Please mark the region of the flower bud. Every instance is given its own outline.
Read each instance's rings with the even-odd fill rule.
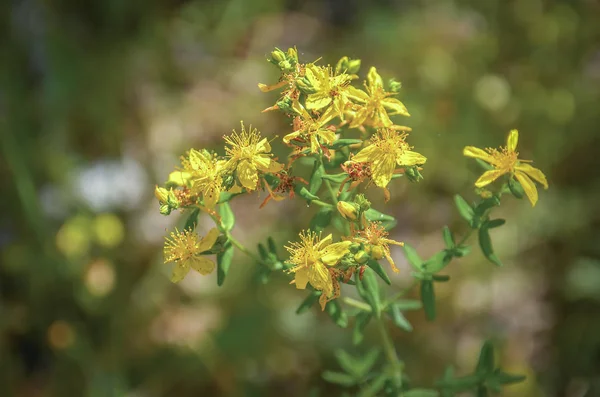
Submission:
[[[354,259],[356,262],[357,263],[362,265],[363,264],[367,262],[369,258],[369,256],[365,251],[361,250],[354,255]]]
[[[298,56],[296,48],[288,48],[287,53],[287,58],[291,63],[295,65],[298,61]]]
[[[397,81],[394,79],[390,79],[388,84],[390,92],[397,93],[401,90],[402,85],[401,82]]]
[[[371,255],[373,258],[374,259],[378,260],[384,257],[385,255],[385,253],[382,247],[377,245],[372,245],[371,248]]]
[[[358,72],[360,68],[361,64],[361,60],[359,59],[352,59],[354,60],[349,60],[348,64],[347,73],[352,74],[354,74]]]
[[[359,194],[355,197],[354,201],[358,206],[360,211],[362,212],[366,211],[370,208],[371,204],[369,200],[366,198],[364,194]]]
[[[419,168],[415,166],[411,166],[413,167],[407,167],[405,174],[410,181],[413,182],[417,182],[423,179],[423,178],[419,171]]]
[[[278,64],[281,62],[286,60],[286,54],[281,50],[277,48],[275,48],[275,50],[271,52],[271,56],[273,61],[276,61],[272,63]]]
[[[169,192],[167,189],[160,187],[156,184],[154,194],[155,196],[161,204],[167,202],[168,198]]]
[[[299,90],[303,93],[309,95],[307,94],[312,94],[317,92],[317,91],[313,86],[309,79],[305,77],[296,80],[296,85]]]
[[[337,204],[337,208],[339,212],[345,219],[353,221],[357,220],[358,214],[358,209],[356,204],[343,201],[339,201]]]

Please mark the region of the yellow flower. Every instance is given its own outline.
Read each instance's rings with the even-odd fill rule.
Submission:
[[[390,264],[393,271],[395,272],[399,272],[399,270],[396,266],[391,256],[389,244],[403,246],[404,243],[387,238],[389,234],[380,222],[370,222],[365,228],[365,229],[359,232],[355,240],[366,245],[366,252],[370,254],[372,258],[378,260],[385,257]]]
[[[307,109],[312,110],[319,110],[331,105],[324,113],[327,117],[331,116],[333,117],[338,116],[343,119],[344,112],[346,108],[350,103],[350,83],[354,76],[343,73],[335,75],[330,67],[324,67],[310,64],[306,66],[305,77],[309,82],[314,93],[308,93],[305,104]]]
[[[165,263],[175,262],[171,278],[172,282],[176,283],[182,280],[187,274],[191,268],[204,275],[209,274],[214,270],[215,264],[207,258],[201,255],[201,253],[210,249],[215,243],[220,233],[217,228],[212,228],[205,237],[200,238],[198,234],[194,231],[187,229],[181,232],[177,230],[170,233],[170,237],[165,237],[164,253]]]
[[[275,173],[283,170],[283,165],[274,161],[270,153],[271,147],[266,138],[261,139],[260,132],[250,126],[250,130],[246,131],[242,121],[240,134],[234,131],[232,135],[224,137],[225,141],[230,146],[225,148],[227,155],[229,159],[226,167],[236,173],[237,179],[243,187],[250,191],[256,190],[259,180],[259,172]]]
[[[287,261],[295,266],[287,272],[295,273],[295,280],[293,281],[298,289],[305,289],[308,282],[316,290],[322,291],[320,302],[323,310],[328,300],[333,299],[334,289],[334,279],[330,267],[338,263],[349,251],[349,246],[353,243],[350,241],[345,241],[336,243],[332,243],[332,236],[331,234],[321,240],[320,235],[310,231],[304,231],[300,233],[300,242],[292,242],[286,248],[292,257]]]
[[[365,85],[366,92],[353,87],[348,87],[348,94],[352,96],[355,100],[363,104],[357,110],[352,112],[353,118],[350,124],[350,128],[356,128],[362,125],[377,127],[391,127],[393,123],[388,116],[393,115],[399,115],[410,116],[404,104],[397,99],[392,97],[396,93],[389,93],[384,90],[382,79],[373,66],[368,73]]]
[[[351,162],[358,163],[369,163],[373,181],[379,187],[385,188],[392,178],[396,165],[401,166],[411,166],[424,164],[427,160],[423,155],[409,150],[412,148],[405,140],[407,134],[391,129],[385,128],[378,130],[376,134],[371,138],[370,143],[351,159]]]
[[[545,176],[540,170],[529,165],[530,160],[520,160],[516,151],[518,140],[518,130],[511,130],[507,139],[507,146],[498,149],[488,148],[484,150],[471,146],[465,147],[463,153],[465,156],[480,159],[492,165],[495,169],[484,172],[479,179],[475,182],[475,186],[479,188],[483,187],[491,183],[504,174],[509,174],[512,179],[513,175],[522,186],[533,207],[538,199],[538,194],[537,189],[532,179],[538,182],[546,189],[549,187]]]
[[[317,153],[320,145],[330,145],[336,140],[335,132],[323,126],[335,116],[324,113],[318,119],[314,119],[302,105],[298,101],[294,101],[292,108],[299,115],[295,127],[295,131],[283,137],[283,142],[289,145],[291,141],[297,141],[309,144],[312,153]]]
[[[226,162],[222,160],[218,160],[216,156],[212,155],[206,150],[199,151],[194,149],[190,149],[188,157],[182,161],[184,169],[189,175],[189,185],[192,194],[202,194],[204,205],[210,210],[214,209],[219,199],[222,189],[223,180],[222,176]]]

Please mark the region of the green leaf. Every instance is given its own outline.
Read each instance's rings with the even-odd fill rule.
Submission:
[[[476,158],[475,159],[476,161],[485,171],[494,169],[494,167],[486,162],[480,159]]]
[[[416,388],[417,389],[412,389],[402,394],[402,397],[439,397],[439,392],[435,390],[428,389]]]
[[[454,237],[451,231],[448,227],[449,226],[444,226],[443,230],[442,228],[443,237],[446,247],[450,249],[455,247],[455,243]]]
[[[492,343],[489,341],[485,341],[481,349],[478,361],[475,372],[478,374],[486,374],[491,373],[494,369],[495,365],[494,360],[494,352]]]
[[[405,243],[403,247],[404,252],[409,263],[417,272],[421,272],[423,271],[422,266],[423,262],[419,256],[414,248],[407,243]]]
[[[497,379],[500,384],[512,384],[521,382],[525,380],[527,377],[523,375],[511,374],[504,372],[500,369],[496,369],[493,375],[495,379]]]
[[[382,266],[378,261],[371,258],[370,258],[367,263],[368,266],[383,279],[386,284],[391,285],[391,281],[389,277]]]
[[[380,295],[379,291],[379,287],[375,273],[372,269],[366,268],[363,274],[361,282],[362,288],[364,292],[362,297],[371,305],[374,314],[376,318],[380,318],[381,306]],[[360,288],[359,291],[360,294]]]
[[[357,395],[357,397],[375,397],[384,387],[388,377],[386,373],[382,373],[373,379],[366,387],[362,387],[360,392]]]
[[[362,143],[362,140],[358,139],[337,139],[333,144],[328,147],[335,150],[347,146]]]
[[[274,254],[276,257],[277,253],[277,248],[274,240],[270,235],[267,240],[267,242],[270,253]]]
[[[266,249],[262,243],[259,243],[258,245],[258,249],[259,255],[263,260],[267,259],[268,255],[268,253],[266,250]]]
[[[522,199],[524,197],[525,193],[521,184],[516,180],[512,178],[509,178],[508,185],[510,191],[514,197],[518,199]]]
[[[315,160],[313,170],[309,181],[309,185],[308,190],[311,194],[316,195],[320,188],[322,184],[323,180],[322,176],[325,173],[320,160]]]
[[[446,275],[432,275],[432,280],[438,282],[446,282],[450,280],[450,276]]]
[[[235,222],[235,216],[228,202],[219,205],[218,210],[219,214],[221,217],[221,224],[224,231],[230,231],[233,229]]]
[[[397,223],[396,219],[392,216],[384,214],[372,208],[371,208],[364,212],[365,218],[370,221],[377,221],[381,222],[384,227],[388,231],[394,227]]]
[[[230,244],[226,244],[224,251],[218,253],[216,258],[217,260],[217,282],[218,286],[222,286],[228,273],[234,254],[234,247]]]
[[[331,181],[335,183],[343,183],[348,177],[349,176],[345,173],[341,173],[337,174],[331,174],[333,175],[327,174],[322,175],[322,179]]]
[[[310,309],[318,300],[322,292],[318,291],[312,291],[304,300],[299,306],[296,311],[296,314],[300,314],[304,313]]]
[[[456,206],[458,210],[460,215],[472,226],[474,221],[474,209],[458,194],[454,196]]]
[[[418,310],[422,308],[422,302],[417,300],[407,299],[400,299],[393,303],[402,311],[417,310]]]
[[[410,323],[402,313],[400,309],[397,304],[392,304],[388,306],[387,311],[396,326],[410,333],[414,329]]]
[[[475,213],[479,216],[483,216],[486,211],[491,208],[498,206],[500,206],[500,200],[497,196],[493,196],[491,197],[483,200],[477,205],[475,209]]]
[[[363,312],[359,312],[355,317],[355,322],[353,330],[352,339],[354,345],[358,345],[363,341],[364,337],[364,330],[372,317],[372,313]]]
[[[200,211],[198,208],[194,208],[188,217],[184,225],[184,229],[186,229],[195,230],[198,220],[198,218]]]
[[[441,381],[444,382],[442,381],[452,380],[454,377],[454,369],[451,365],[445,368],[444,374]],[[451,388],[444,388],[441,393],[441,397],[454,397],[454,393],[453,393]],[[438,383],[437,381],[436,384]]]
[[[337,349],[334,353],[335,358],[340,366],[345,372],[349,374],[358,381],[362,378],[361,374],[359,370],[360,365],[357,359],[349,354],[343,349]]]
[[[380,355],[380,351],[376,348],[372,348],[365,354],[357,358],[356,369],[357,373],[361,379],[364,379],[371,371],[373,367],[377,361]]]
[[[298,193],[299,195],[308,201],[309,204],[312,200],[316,200],[320,198],[319,197],[315,195],[310,193],[306,188],[307,187],[302,186]]]
[[[421,280],[421,298],[426,316],[429,321],[434,321],[436,316],[435,295],[433,281],[427,280]]]
[[[217,203],[220,204],[228,202],[234,197],[239,195],[246,194],[244,193],[234,193],[222,192]]]
[[[503,225],[507,222],[506,221],[505,219],[500,219],[500,218],[498,219],[494,219],[487,222],[487,228],[490,229],[502,226]]]
[[[331,223],[333,214],[333,207],[321,207],[313,217],[310,222],[309,225],[310,230],[317,232],[321,232]]]
[[[452,255],[448,255],[448,251],[444,250],[435,254],[424,263],[423,262],[422,267],[423,271],[430,273],[436,273],[445,268],[450,262],[452,258]]]
[[[481,383],[482,379],[479,375],[468,375],[463,377],[455,378],[444,377],[443,379],[436,382],[436,386],[446,389],[446,388],[450,389],[455,392],[460,392],[470,390],[474,388]]]
[[[494,252],[493,249],[490,235],[488,229],[485,224],[480,227],[479,232],[479,241],[480,247],[484,255],[487,259],[493,263],[498,266],[502,266],[501,262]]]
[[[488,391],[487,390],[484,386],[480,386],[477,388],[476,397],[488,397],[489,395]]]
[[[343,310],[338,300],[332,300],[327,303],[325,310],[332,319],[339,327],[344,328],[348,327],[348,319],[347,315]]]
[[[329,371],[324,371],[322,374],[322,378],[326,381],[330,383],[336,384],[347,387],[355,386],[356,382],[352,376],[344,373]]]

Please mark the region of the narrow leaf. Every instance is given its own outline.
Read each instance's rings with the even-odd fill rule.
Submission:
[[[355,317],[355,322],[353,330],[352,339],[354,345],[358,345],[363,341],[364,337],[364,331],[367,325],[372,317],[372,313],[360,312]]]
[[[385,229],[388,230],[392,229],[397,223],[396,219],[390,215],[384,214],[370,207],[364,214],[366,219],[370,221],[377,221],[381,222]]]
[[[498,266],[502,266],[501,262],[494,252],[493,249],[490,235],[488,229],[485,224],[480,227],[479,232],[479,241],[480,247],[485,257],[493,263]]]
[[[379,392],[383,389],[387,380],[387,373],[382,373],[372,380],[367,386],[362,388],[360,392],[357,395],[357,397],[373,397],[377,396]]]
[[[448,226],[444,226],[443,231],[442,229],[443,237],[444,241],[447,248],[452,249],[450,248],[454,248],[455,244],[455,241],[452,233]]]
[[[380,298],[379,287],[375,273],[372,269],[366,268],[363,274],[362,281],[362,286],[365,292],[365,298],[372,308],[374,314],[376,318],[379,318],[381,310],[381,305]]]
[[[309,181],[309,185],[308,190],[311,194],[316,195],[319,190],[321,186],[323,181],[322,177],[324,173],[324,170],[319,160],[314,162],[314,167]]]
[[[383,279],[386,284],[391,285],[391,281],[389,277],[380,263],[380,262],[371,258],[367,263],[368,266],[376,272],[379,277]]]
[[[355,379],[350,375],[343,373],[339,372],[327,371],[322,372],[322,378],[326,381],[330,383],[337,384],[342,386],[349,387],[354,386],[356,383]]]
[[[416,388],[418,389],[412,389],[406,392],[401,396],[405,397],[437,397],[440,395],[438,391],[429,389]]]
[[[397,304],[393,304],[389,306],[387,311],[396,326],[408,332],[412,332],[413,328],[411,324],[401,312]]]
[[[471,225],[473,224],[474,212],[473,208],[459,195],[458,194],[454,196],[456,206],[461,216]]]
[[[222,252],[217,254],[217,282],[218,286],[222,286],[228,273],[234,254],[234,248],[232,244],[227,244]]]
[[[502,226],[503,225],[507,222],[506,221],[505,219],[500,219],[500,218],[498,219],[494,219],[487,222],[487,228],[490,229]]]
[[[194,208],[188,217],[184,225],[184,229],[196,230],[195,229],[196,225],[197,225],[199,213],[201,211],[197,208]]]
[[[233,229],[235,222],[235,216],[228,202],[226,202],[219,205],[218,210],[219,214],[221,218],[221,224],[224,231],[230,231]]]
[[[486,340],[481,349],[478,361],[475,372],[479,374],[486,374],[491,373],[494,369],[494,352],[492,343]]]
[[[359,369],[360,365],[358,359],[352,356],[342,349],[338,349],[333,353],[338,363],[343,370],[357,380],[360,380],[361,377]]]
[[[407,243],[405,243],[403,247],[404,252],[409,263],[416,271],[421,272],[423,271],[422,267],[422,263],[423,263],[421,259],[414,248]]]
[[[338,300],[332,300],[327,303],[325,310],[332,319],[339,327],[344,328],[348,327],[348,319],[347,315],[343,310]]]
[[[339,149],[346,146],[362,143],[362,140],[358,139],[337,139],[333,144],[329,146],[329,148],[334,149]]]
[[[421,283],[421,297],[426,317],[430,321],[434,321],[436,316],[435,295],[433,282],[429,280],[422,280]]]
[[[320,296],[321,292],[319,291],[312,291],[304,300],[299,306],[296,311],[296,314],[300,314],[304,313],[310,309],[318,300]]]
[[[345,181],[348,177],[349,176],[345,173],[341,173],[337,174],[324,174],[322,177],[323,180],[328,180],[337,183],[341,183]]]

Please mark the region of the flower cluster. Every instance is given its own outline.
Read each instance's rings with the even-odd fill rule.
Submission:
[[[403,177],[413,183],[423,178],[420,172],[427,159],[408,143],[410,128],[397,123],[397,117],[410,117],[407,107],[398,99],[400,83],[391,78],[386,84],[375,67],[370,67],[362,84],[357,84],[361,61],[344,57],[334,66],[300,62],[295,47],[284,51],[275,48],[268,60],[282,72],[279,81],[273,85],[258,84],[262,92],[280,91],[280,97],[264,111],[280,111],[290,119],[290,129],[279,132],[282,143],[292,149],[286,164],[278,162],[272,153],[271,141],[251,126],[247,131],[242,122],[241,130],[224,137],[224,151],[220,154],[203,149],[190,149],[181,160],[181,166],[171,174],[164,187],[155,187],[161,213],[167,214],[176,209],[202,211],[213,218],[217,226],[201,239],[194,230],[196,221],[192,220],[184,231],[172,233],[165,243],[165,261],[177,263],[172,278],[177,283],[191,268],[203,274],[211,273],[216,266],[203,255],[217,254],[217,262],[230,261],[232,245],[241,246],[230,233],[233,222],[228,203],[233,197],[258,191],[266,195],[261,208],[267,203],[297,196],[320,208],[311,221],[310,229],[301,232],[298,241],[285,246],[291,257],[280,261],[273,246],[269,254],[262,249],[260,258],[252,257],[270,270],[284,270],[295,277],[292,281],[299,290],[309,287],[317,293],[322,308],[340,294],[340,283],[348,283],[354,274],[360,279],[367,266],[385,275],[378,261],[386,259],[394,273],[398,271],[389,246],[405,244],[389,238],[389,229],[396,223],[394,218],[374,210],[361,190],[372,185],[383,190],[385,201],[391,197],[388,187],[392,180]],[[486,190],[488,197],[498,197],[506,188],[517,194],[520,188],[534,206],[538,196],[532,179],[547,187],[546,177],[526,160],[520,160],[516,151],[518,132],[512,130],[505,148],[481,150],[467,145],[463,154],[482,160],[489,167],[474,185],[481,190],[505,175],[504,183],[495,194]],[[312,171],[305,180],[301,158],[310,159]],[[341,240],[335,243],[332,233],[322,237],[322,232],[329,227],[337,230]],[[487,223],[487,218],[469,220],[476,228]],[[439,255],[443,263],[450,254]],[[464,209],[469,214],[478,210]],[[428,262],[429,268],[439,266]]]

